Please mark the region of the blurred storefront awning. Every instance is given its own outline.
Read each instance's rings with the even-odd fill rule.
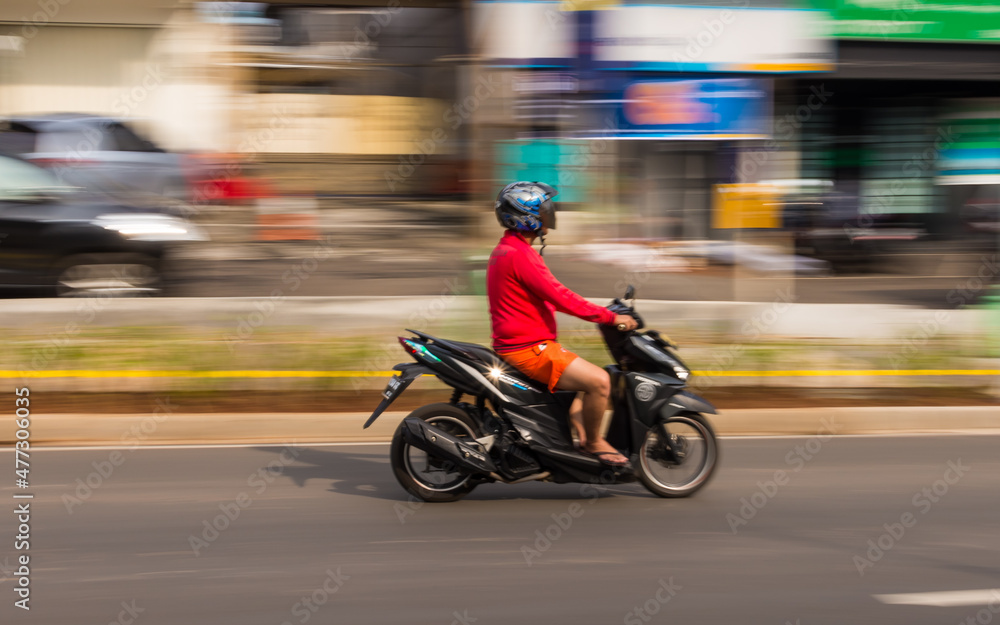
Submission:
[[[542,1],[500,1],[496,2],[475,2],[472,12],[472,50],[491,65],[501,67],[568,68],[574,65],[574,42],[576,38],[576,23],[572,12],[563,12],[561,3]]]
[[[98,2],[86,2],[59,0],[44,2],[37,0],[4,0],[0,5],[0,23],[12,23],[25,27],[50,25],[81,24],[99,25],[160,26],[167,22],[175,10],[182,8],[186,4],[175,0],[102,0]]]
[[[809,0],[813,7],[829,11],[833,18],[830,34],[837,38],[909,41],[1000,43],[1000,4],[989,1],[947,0],[908,0],[904,2],[845,2],[841,0]]]
[[[831,71],[834,63],[834,48],[826,34],[828,15],[822,11],[720,7],[691,7],[647,5],[624,5],[613,9],[589,12],[581,19],[592,19],[592,46],[580,46],[587,52],[585,64],[595,69],[690,72],[796,73]]]

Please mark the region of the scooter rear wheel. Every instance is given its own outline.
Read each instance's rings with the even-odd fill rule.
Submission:
[[[461,499],[475,488],[479,480],[456,468],[448,461],[435,458],[405,442],[400,426],[393,436],[390,457],[394,474],[401,486],[412,495],[426,502],[449,502]],[[477,438],[479,427],[475,420],[459,407],[446,403],[435,403],[419,408],[408,415],[422,420],[459,438]]]
[[[666,421],[652,426],[647,432],[638,454],[636,474],[645,487],[656,495],[667,498],[687,497],[695,493],[706,484],[713,473],[719,457],[718,444],[713,428],[704,416],[694,413],[683,413],[672,416]]]

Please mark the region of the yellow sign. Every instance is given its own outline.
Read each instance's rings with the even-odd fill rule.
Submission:
[[[720,184],[713,187],[713,205],[712,220],[714,229],[723,229],[780,228],[782,221],[782,202],[777,188],[771,185],[753,184]]]
[[[586,11],[607,9],[616,7],[621,4],[621,0],[562,0],[559,8],[563,11]]]

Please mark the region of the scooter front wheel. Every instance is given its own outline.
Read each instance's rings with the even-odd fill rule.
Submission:
[[[685,497],[692,495],[705,485],[713,473],[719,457],[718,443],[713,428],[704,416],[694,413],[681,413],[650,427],[639,450],[636,471],[638,478],[648,490],[659,496],[668,498]]]

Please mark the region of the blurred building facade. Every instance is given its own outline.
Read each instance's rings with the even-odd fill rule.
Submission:
[[[169,149],[240,153],[260,166],[282,191],[338,200],[474,202],[485,209],[501,183],[516,178],[538,178],[561,187],[567,228],[582,235],[666,239],[731,238],[735,232],[792,232],[798,248],[824,254],[854,253],[856,242],[965,234],[995,239],[1000,183],[1000,6],[960,2],[850,3],[837,0],[674,2],[668,5],[601,0],[464,2],[448,0],[325,0],[273,3],[105,0],[83,6],[63,0],[9,0],[0,10],[0,115],[61,111],[93,112],[135,119]]]

